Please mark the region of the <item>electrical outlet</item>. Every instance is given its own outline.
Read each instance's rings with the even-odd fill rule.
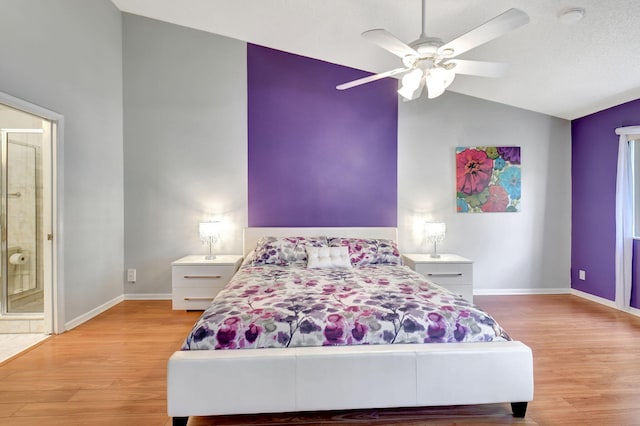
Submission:
[[[579,279],[584,281],[585,279],[586,281],[586,272],[583,270],[579,270]]]
[[[127,281],[132,283],[136,281],[136,269],[128,269],[127,272]]]

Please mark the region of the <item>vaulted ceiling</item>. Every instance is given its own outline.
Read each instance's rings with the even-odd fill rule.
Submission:
[[[448,42],[512,7],[524,10],[530,16],[530,23],[499,38],[462,54],[459,58],[509,63],[507,74],[497,79],[459,75],[448,90],[566,119],[574,119],[621,103],[640,98],[640,0],[482,0],[426,0],[426,33]],[[400,59],[361,37],[361,32],[381,27],[407,43],[419,38],[421,27],[421,0],[111,0],[121,11],[144,16],[221,35],[288,52],[377,73],[402,66]],[[571,24],[561,22],[558,15],[572,7],[582,7],[587,11],[583,19]]]

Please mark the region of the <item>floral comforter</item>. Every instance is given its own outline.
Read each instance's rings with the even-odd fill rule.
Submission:
[[[491,316],[465,300],[430,282],[405,266],[389,265],[370,265],[348,269],[307,269],[305,265],[297,266],[262,265],[258,266],[244,265],[199,318],[183,345],[182,350],[195,350],[343,345],[501,341],[511,340]]]

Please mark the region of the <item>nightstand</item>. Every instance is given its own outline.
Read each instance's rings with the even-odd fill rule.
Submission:
[[[473,261],[464,257],[453,254],[441,254],[439,258],[434,258],[427,254],[406,254],[402,256],[405,264],[415,271],[423,275],[429,280],[445,288],[454,293],[459,294],[469,301],[473,303]]]
[[[203,310],[207,308],[213,299],[223,287],[227,284],[238,269],[242,261],[242,255],[216,255],[215,259],[207,260],[205,255],[190,255],[172,262],[172,306],[174,310]]]

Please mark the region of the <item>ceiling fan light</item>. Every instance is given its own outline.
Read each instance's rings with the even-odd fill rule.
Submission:
[[[403,97],[405,101],[410,101],[419,98],[422,93],[425,83],[423,77],[418,82],[418,86],[416,87],[409,85],[404,85],[397,91],[399,95]]]
[[[435,98],[443,94],[447,87],[448,88],[455,78],[455,73],[454,71],[439,67],[437,67],[430,70],[428,75],[426,77],[426,82],[428,93],[428,98],[431,99]]]
[[[402,86],[401,90],[405,89],[409,91],[414,91],[420,86],[421,80],[423,76],[423,70],[417,68],[405,74],[402,78]]]
[[[407,73],[402,77],[401,84],[401,88],[397,92],[406,100],[413,100],[418,98],[421,94],[425,84],[424,79],[424,71],[420,68],[415,68]]]
[[[444,93],[445,89],[446,88],[433,79],[427,76],[426,83],[428,91],[428,98],[431,99],[438,97]]]
[[[415,89],[409,89],[407,86],[403,86],[396,92],[406,100],[413,100],[414,96]]]
[[[445,89],[454,81],[456,74],[453,70],[442,67],[437,67],[430,70],[429,74],[434,78],[442,83]]]

